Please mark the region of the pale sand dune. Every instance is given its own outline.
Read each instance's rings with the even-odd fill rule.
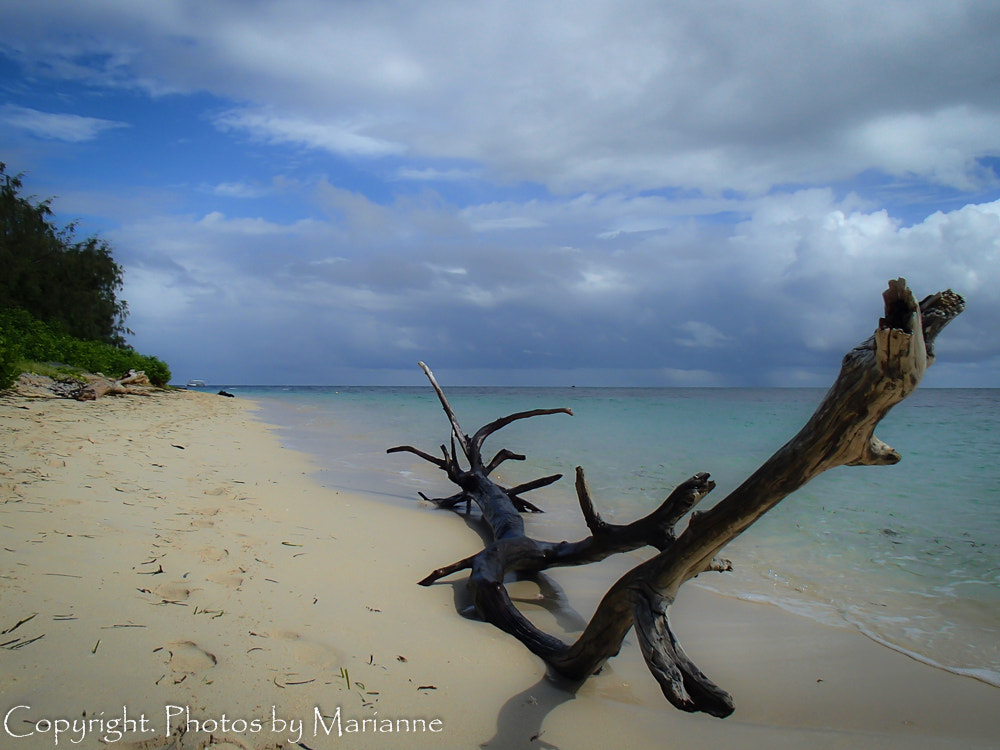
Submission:
[[[283,449],[246,402],[189,392],[82,402],[0,399],[0,626],[0,709],[8,718],[0,748],[55,747],[46,721],[114,718],[147,719],[124,739],[95,722],[86,736],[71,728],[59,736],[59,746],[130,748],[478,748],[730,747],[735,748],[981,748],[1000,746],[1000,689],[913,662],[850,631],[827,628],[769,607],[728,600],[688,586],[674,609],[677,628],[694,661],[735,695],[738,711],[727,721],[681,714],[665,703],[631,639],[605,672],[572,694],[546,680],[541,663],[510,637],[457,613],[466,604],[461,578],[425,589],[414,583],[431,570],[476,551],[480,540],[459,517],[419,506],[406,509],[322,488],[309,477],[313,469],[305,456]],[[511,588],[532,616],[551,629],[576,627],[607,582],[594,582],[590,570],[557,573],[576,611],[551,612],[533,603],[538,587],[522,582]],[[344,731],[352,719],[423,719],[440,732],[351,734],[326,736],[315,720],[316,707],[327,718],[339,711]],[[167,711],[175,729],[190,719],[215,722],[210,731],[168,736]],[[272,731],[272,707],[277,719],[302,721],[302,730]],[[601,574],[610,578],[629,561],[620,559]]]

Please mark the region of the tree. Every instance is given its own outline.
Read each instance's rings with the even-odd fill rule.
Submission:
[[[510,488],[501,487],[488,476],[505,461],[525,458],[504,448],[487,462],[482,455],[484,440],[515,420],[571,411],[567,409],[542,409],[505,416],[467,436],[429,368],[420,362],[451,424],[451,448],[442,445],[440,457],[407,445],[388,449],[413,453],[442,469],[461,492],[433,502],[442,507],[478,506],[493,538],[479,553],[434,571],[419,583],[426,586],[459,571],[470,570],[468,585],[480,617],[516,638],[560,675],[581,683],[618,653],[626,635],[634,626],[646,663],[668,701],[681,710],[726,717],[735,709],[731,696],[705,676],[686,654],[670,628],[668,613],[682,584],[708,570],[729,570],[732,564],[718,557],[722,549],[783,499],[829,468],[847,465],[889,465],[898,462],[901,455],[873,435],[875,428],[892,407],[914,391],[934,357],[934,342],[939,332],[964,309],[964,299],[949,290],[928,297],[918,304],[903,279],[897,279],[884,292],[885,313],[873,335],[845,355],[839,376],[807,424],[743,483],[707,512],[692,510],[715,486],[708,473],[699,473],[679,485],[654,512],[628,525],[607,524],[595,509],[581,466],[576,469],[576,487],[580,508],[591,534],[578,542],[544,542],[527,537],[521,512],[539,510],[519,495],[558,480],[558,475]],[[553,567],[586,564],[644,546],[653,547],[657,553],[622,576],[606,593],[581,636],[571,645],[540,630],[513,605],[503,583],[507,572],[531,575]],[[687,526],[678,532],[677,526],[687,517]]]
[[[21,194],[23,186],[21,175],[7,175],[5,163],[0,162],[0,301],[0,309],[13,308],[24,309],[40,320],[56,324],[75,338],[98,341],[125,348],[127,304],[117,297],[123,285],[123,270],[115,261],[110,247],[105,241],[93,236],[78,241],[75,236],[75,223],[59,229],[54,223],[50,199],[35,203]]]

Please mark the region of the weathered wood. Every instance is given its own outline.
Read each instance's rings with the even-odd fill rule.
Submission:
[[[902,279],[891,281],[884,295],[885,314],[873,336],[846,354],[838,377],[807,424],[744,482],[710,510],[691,513],[687,526],[678,534],[676,526],[716,486],[707,473],[699,473],[679,485],[654,512],[627,525],[607,524],[596,510],[581,467],[577,467],[576,488],[580,507],[591,535],[576,542],[544,542],[527,537],[520,511],[538,510],[517,495],[551,483],[559,477],[548,477],[505,490],[488,476],[502,461],[525,458],[503,448],[490,462],[484,462],[480,451],[486,438],[517,419],[571,412],[567,409],[543,409],[509,415],[481,428],[469,438],[429,368],[420,362],[452,426],[451,451],[443,445],[441,458],[405,445],[388,452],[409,451],[441,468],[462,491],[452,497],[434,501],[443,507],[477,504],[494,538],[480,553],[434,571],[419,583],[425,586],[462,570],[470,570],[468,585],[480,617],[517,638],[556,672],[572,680],[584,681],[619,651],[627,632],[635,627],[644,658],[668,701],[678,708],[723,717],[733,712],[733,699],[695,667],[670,629],[668,613],[681,585],[706,570],[730,570],[730,563],[717,557],[719,551],[783,499],[822,472],[839,465],[890,465],[900,460],[899,454],[873,435],[875,428],[892,407],[914,391],[934,357],[934,341],[939,332],[964,309],[964,299],[950,290],[933,295],[918,304]],[[606,593],[582,635],[571,645],[538,629],[512,604],[503,583],[507,572],[537,573],[552,567],[586,564],[648,545],[658,553],[623,575]],[[456,442],[468,466],[459,464]]]
[[[75,397],[79,401],[88,401],[95,400],[107,395],[122,395],[128,392],[126,387],[120,382],[101,376],[92,378],[89,383],[81,388]]]
[[[116,380],[100,374],[86,376],[89,382],[74,395],[76,399],[82,401],[91,401],[106,395],[142,394],[146,392],[141,389],[132,386],[150,387],[150,382],[144,371],[130,370],[125,376]]]

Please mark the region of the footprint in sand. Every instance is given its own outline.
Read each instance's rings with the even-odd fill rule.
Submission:
[[[211,519],[220,513],[220,508],[216,507],[212,508],[195,508],[190,511],[190,515],[197,516],[190,523],[191,526],[197,528],[209,528],[215,526],[215,521]]]
[[[306,639],[299,633],[292,631],[276,631],[270,636],[278,641],[283,642],[288,648],[292,657],[297,663],[311,666],[320,669],[331,667],[342,662],[344,658],[344,654],[334,648]]]
[[[165,648],[169,655],[168,664],[174,673],[184,675],[194,675],[212,668],[218,663],[215,655],[206,651],[191,641],[176,641],[166,644]]]
[[[207,546],[200,549],[197,553],[200,560],[204,562],[219,562],[225,559],[229,556],[228,550],[211,546]]]
[[[150,590],[155,595],[166,601],[171,601],[175,602],[188,600],[192,590],[180,582],[171,582],[158,585]]]
[[[229,573],[222,573],[206,576],[206,580],[232,589],[238,589],[243,583],[243,577],[233,572]]]

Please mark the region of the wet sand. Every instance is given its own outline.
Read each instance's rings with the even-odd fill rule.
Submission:
[[[2,746],[28,749],[58,746],[144,748],[531,748],[681,747],[796,748],[995,748],[1000,734],[1000,689],[915,662],[852,631],[827,627],[770,607],[722,598],[688,585],[673,609],[676,629],[692,659],[736,698],[737,712],[726,720],[682,714],[666,704],[631,638],[605,671],[572,694],[547,679],[542,664],[511,637],[462,614],[467,606],[461,575],[426,589],[415,585],[430,570],[476,552],[481,541],[460,517],[415,503],[409,510],[321,486],[307,457],[284,448],[247,401],[184,391],[105,399],[93,403],[2,397],[0,401],[0,702]],[[537,584],[520,582],[510,588],[534,620],[567,638],[583,623],[606,581],[583,569],[555,573],[575,610],[540,599]],[[600,575],[613,577],[629,561],[616,560]]]

